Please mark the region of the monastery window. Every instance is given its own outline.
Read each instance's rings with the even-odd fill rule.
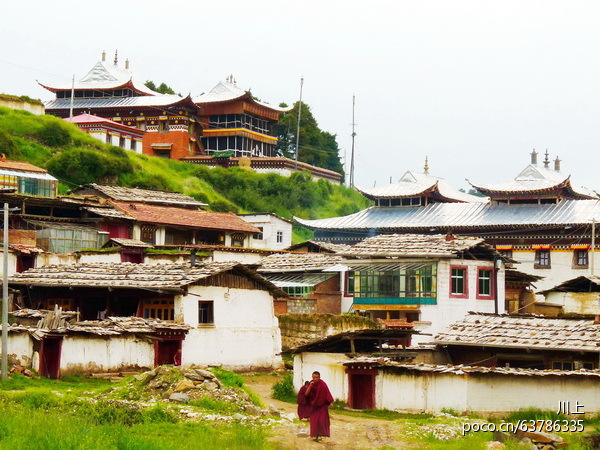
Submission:
[[[540,249],[541,250],[536,250],[534,268],[537,269],[550,269],[551,265],[550,250]]]
[[[242,247],[244,246],[245,234],[241,233],[235,233],[231,235],[231,246],[236,247]]]
[[[513,251],[512,249],[508,250],[499,250],[498,253],[502,256],[506,258],[512,259],[513,257]]]
[[[589,264],[589,254],[587,249],[576,249],[575,251],[574,249],[573,262],[573,267],[576,268],[580,268],[584,269],[588,268]]]
[[[159,123],[158,132],[167,133],[169,132],[169,125],[168,120],[159,120]]]
[[[263,227],[257,227],[260,231],[259,233],[255,233],[253,236],[253,239],[259,240],[263,240],[264,238],[263,231]]]
[[[276,236],[276,242],[279,243],[283,243],[283,231],[277,231]]]
[[[153,299],[149,299],[144,301],[143,310],[143,317],[147,319],[151,318],[163,320],[174,320],[174,299],[158,298]]]
[[[456,298],[468,298],[467,266],[451,266],[451,277],[450,296]]]
[[[494,272],[492,268],[478,268],[478,274],[477,297],[479,299],[493,299],[493,285],[494,281],[493,276]]]
[[[154,226],[145,225],[141,226],[141,233],[140,240],[146,243],[154,245],[156,242],[155,240],[156,236],[156,232],[157,228]]]
[[[214,301],[198,301],[198,324],[214,324]]]

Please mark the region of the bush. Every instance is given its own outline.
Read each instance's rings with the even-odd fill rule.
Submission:
[[[38,131],[37,136],[43,144],[52,147],[65,147],[71,143],[71,136],[68,130],[58,122],[53,122],[45,125],[42,129]]]
[[[293,377],[292,373],[287,372],[283,378],[272,386],[272,394],[273,398],[291,403],[295,403],[297,400],[297,395],[294,388],[293,383]]]
[[[22,153],[13,140],[10,134],[0,128],[0,153],[5,154],[8,159],[18,160],[22,158]]]

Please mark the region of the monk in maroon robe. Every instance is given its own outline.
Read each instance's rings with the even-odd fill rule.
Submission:
[[[316,371],[312,375],[312,379],[306,391],[306,394],[310,408],[310,435],[315,441],[319,441],[319,438],[323,436],[330,437],[330,421],[328,409],[334,400],[325,382],[320,379],[320,373]]]
[[[306,381],[304,385],[300,389],[297,396],[298,409],[297,410],[298,416],[300,420],[309,418],[310,408],[308,404],[308,399],[306,395],[306,391],[310,382]]]

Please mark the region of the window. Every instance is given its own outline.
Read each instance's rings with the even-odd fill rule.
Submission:
[[[236,247],[243,247],[244,245],[245,235],[242,233],[235,233],[231,235],[231,246]]]
[[[214,324],[214,301],[198,301],[198,324]]]
[[[347,280],[347,294],[352,295],[356,298],[436,298],[436,265],[432,264],[418,269],[402,268],[395,270],[382,271],[372,270],[352,271],[348,273]]]
[[[254,239],[258,240],[262,240],[264,239],[263,232],[263,227],[257,227],[260,231],[259,233],[255,233],[253,236]]]
[[[141,233],[140,240],[146,243],[154,245],[156,242],[155,243],[156,232],[157,228],[154,226],[143,225],[142,227],[141,225]]]
[[[537,250],[536,252],[535,259],[534,268],[539,269],[550,269],[551,265],[550,250]]]
[[[502,256],[506,258],[513,259],[513,250],[511,249],[509,250],[499,250],[498,253]]]
[[[292,297],[309,297],[311,293],[314,289],[314,286],[286,286],[281,288]]]
[[[477,294],[477,298],[489,299],[493,299],[493,285],[494,281],[493,276],[494,273],[492,268],[478,268],[478,277]]]
[[[144,318],[151,318],[163,320],[174,320],[174,300],[172,299],[157,298],[157,299],[144,300],[143,315]]]
[[[277,231],[276,236],[276,242],[279,243],[283,243],[283,231]]]
[[[552,369],[555,370],[566,370],[570,371],[574,369],[574,365],[573,362],[569,361],[556,361],[552,363]]]
[[[576,249],[578,250],[574,250],[573,260],[573,264],[574,268],[588,268],[589,260],[588,254],[588,250],[586,249]]]
[[[461,266],[451,266],[451,287],[450,296],[457,298],[468,298],[467,272],[467,267]]]

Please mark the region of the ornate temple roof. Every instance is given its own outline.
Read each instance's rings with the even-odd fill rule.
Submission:
[[[487,198],[471,195],[460,191],[451,186],[443,179],[424,173],[419,173],[411,171],[407,171],[398,182],[379,187],[375,187],[371,189],[365,189],[355,188],[364,196],[372,200],[390,198],[400,198],[424,196],[433,197],[443,202],[470,202],[483,203],[487,202]]]
[[[221,81],[207,93],[204,93],[192,99],[196,104],[207,103],[225,102],[238,99],[245,99],[262,106],[279,112],[290,111],[290,107],[283,108],[278,106],[274,106],[257,100],[252,96],[250,90],[246,91],[240,88],[234,83],[227,81]]]
[[[436,203],[417,208],[372,207],[347,216],[315,220],[305,220],[295,217],[294,219],[300,224],[314,230],[362,230],[366,232],[373,230],[380,231],[428,230],[435,228],[439,232],[443,230],[488,229],[512,227],[519,228],[530,226],[556,227],[560,226],[590,224],[600,216],[600,202],[596,200],[563,200],[557,203],[547,204],[531,204],[447,203]]]
[[[98,61],[86,75],[74,84],[74,90],[100,90],[104,89],[109,90],[127,87],[143,95],[150,96],[159,96],[163,95],[154,91],[147,87],[140,81],[134,77],[129,69],[119,67],[116,62],[112,64],[105,61]],[[48,85],[37,82],[43,87],[52,92],[72,89],[72,82],[68,82],[54,85]]]
[[[485,185],[479,185],[467,180],[472,186],[480,192],[493,198],[514,196],[550,194],[554,193],[564,198],[577,199],[597,199],[598,195],[594,192],[582,187],[577,186],[571,183],[570,175],[565,175],[556,170],[551,170],[545,167],[541,167],[534,164],[529,164],[526,168],[519,173],[514,179],[498,183]]]

